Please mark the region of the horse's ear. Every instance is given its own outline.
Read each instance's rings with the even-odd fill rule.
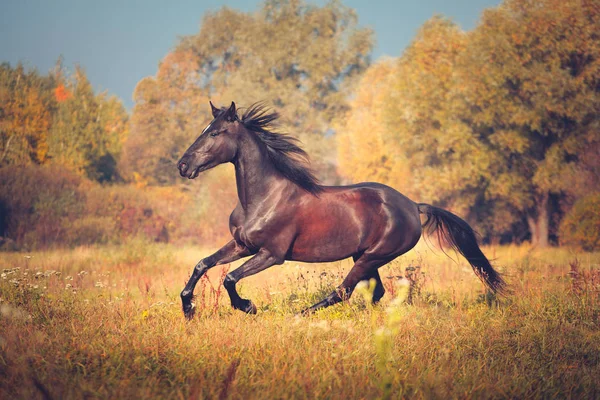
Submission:
[[[237,120],[237,116],[236,107],[235,103],[232,101],[231,105],[227,111],[226,112],[226,119],[231,122]]]
[[[212,114],[214,118],[217,118],[221,111],[219,108],[215,107],[211,101],[209,101],[211,108]]]

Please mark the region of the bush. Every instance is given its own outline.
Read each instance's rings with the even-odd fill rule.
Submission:
[[[583,197],[576,201],[571,210],[565,216],[560,227],[560,238],[561,244],[576,246],[588,251],[600,249],[600,193],[595,193]]]
[[[112,217],[96,216],[85,216],[78,219],[69,224],[68,234],[64,243],[70,245],[80,245],[103,244],[113,242],[115,241],[115,232],[116,226],[115,221]]]
[[[80,189],[83,182],[82,178],[59,167],[17,166],[9,166],[0,169],[0,229],[1,235],[10,238],[20,247],[32,248],[46,247],[52,243],[63,241],[66,233],[65,221],[71,221],[79,217],[83,211],[83,203],[84,195]]]
[[[37,249],[58,246],[73,246],[100,243],[117,243],[134,237],[157,242],[189,242],[213,245],[225,243],[229,237],[227,219],[237,200],[233,179],[226,179],[230,184],[222,185],[226,171],[212,175],[195,185],[196,191],[171,187],[138,187],[134,185],[102,185],[88,180],[57,166],[38,166],[0,167],[0,249]]]

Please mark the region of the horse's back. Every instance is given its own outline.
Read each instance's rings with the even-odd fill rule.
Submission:
[[[395,189],[382,183],[374,182],[363,182],[355,184],[343,186],[324,186],[324,191],[339,194],[358,192],[368,196],[374,194],[384,201],[392,201],[396,202],[396,206],[410,208],[413,204],[416,210],[416,203]]]
[[[421,235],[419,213],[415,203],[391,187],[377,183],[367,182],[348,186],[326,186],[318,196],[306,194],[298,204],[295,218],[298,229],[298,235],[292,250],[292,259],[307,261],[321,261],[344,258],[365,252],[374,251],[387,255],[400,253],[413,246]],[[309,253],[311,258],[306,258]]]
[[[390,186],[375,182],[365,182],[346,186],[326,186],[324,191],[342,199],[352,198],[353,197],[359,201],[363,207],[374,209],[378,207],[382,207],[400,217],[407,220],[412,220],[419,219],[419,214],[417,204],[406,196]]]
[[[372,212],[383,214],[383,218],[379,219],[380,223],[379,228],[380,233],[376,239],[377,243],[371,243],[371,251],[380,252],[404,252],[413,247],[421,236],[421,223],[417,204],[406,196],[390,186],[375,182],[366,182],[353,185],[330,187],[335,192],[344,193],[344,189],[360,192],[363,201],[362,205]]]

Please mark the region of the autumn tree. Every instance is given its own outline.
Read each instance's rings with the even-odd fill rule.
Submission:
[[[56,68],[47,75],[41,76],[34,70],[26,71],[20,63],[15,69],[6,64],[0,65],[0,166],[14,164],[38,164],[57,163],[94,180],[103,181],[114,179],[116,175],[116,166],[128,129],[128,115],[121,102],[115,97],[102,93],[96,95],[82,68],[77,67],[73,75],[67,73],[62,66],[60,58]]]
[[[83,69],[76,67],[73,77],[64,77],[58,73],[55,77],[57,84],[54,92],[57,104],[53,117],[48,141],[49,147],[49,154],[53,161],[69,168],[94,180],[103,181],[113,180],[116,176],[117,160],[128,131],[128,116],[120,100],[104,93],[95,94],[93,89]]]
[[[385,59],[370,66],[357,84],[348,110],[336,124],[336,139],[338,158],[338,172],[351,183],[370,181],[383,182],[396,188],[407,194],[411,194],[413,190],[410,180],[410,173],[404,152],[399,147],[399,141],[395,140],[395,135],[391,134],[384,117],[387,108],[388,90],[394,78],[395,61],[391,59]]]
[[[47,159],[48,153],[48,131],[51,121],[51,116],[45,92],[48,88],[48,79],[42,77],[35,71],[26,71],[22,64],[18,64],[15,69],[5,63],[0,66],[0,166],[10,164],[44,163]]]
[[[455,111],[483,146],[488,149],[484,152],[490,161],[485,173],[487,177],[484,184],[487,201],[505,203],[513,212],[527,220],[533,245],[548,246],[551,211],[550,199],[570,190],[575,172],[586,149],[597,145],[600,140],[599,112],[600,52],[600,9],[595,1],[566,0],[508,0],[499,7],[485,12],[480,26],[471,34],[468,49],[457,71],[457,98]]]
[[[178,159],[202,130],[209,119],[208,92],[198,85],[200,78],[196,71],[198,67],[197,62],[190,52],[178,52],[168,54],[161,63],[156,77],[148,77],[141,80],[135,88],[134,97],[135,104],[131,118],[131,133],[125,144],[121,170],[132,180],[136,179],[162,185],[173,183],[176,176],[175,164]]]
[[[477,146],[476,141],[470,139],[467,130],[456,127],[448,129],[447,121],[453,117],[449,112],[448,105],[454,89],[454,76],[457,60],[465,50],[466,40],[465,34],[453,23],[444,18],[436,16],[424,24],[411,44],[397,61],[390,84],[385,96],[383,117],[387,125],[389,140],[405,157],[406,163],[411,171],[411,180],[407,183],[422,201],[443,203],[464,215],[474,200],[474,194],[471,189],[479,185],[480,177],[476,171],[481,168],[477,163],[485,161],[481,159],[467,164],[463,162],[466,157],[471,157]],[[449,198],[444,193],[461,186],[461,195]]]
[[[372,65],[364,75],[358,85],[347,116],[338,132],[339,173],[353,181],[375,180],[388,184],[417,199],[444,204],[463,214],[469,211],[475,196],[469,189],[478,187],[480,180],[479,174],[472,174],[465,179],[463,158],[472,155],[476,141],[464,139],[465,130],[445,132],[447,119],[451,118],[448,107],[454,88],[454,78],[456,64],[466,45],[466,35],[453,23],[443,17],[434,17],[424,25],[400,58]],[[461,196],[445,196],[457,186],[457,180],[465,188]],[[462,147],[453,146],[459,142]]]
[[[439,203],[469,218],[483,234],[492,239],[504,233],[513,233],[523,221],[534,245],[548,246],[551,225],[558,201],[566,194],[581,196],[598,185],[598,168],[597,157],[600,140],[598,88],[600,76],[599,8],[593,1],[509,0],[500,6],[486,11],[479,26],[467,34],[444,18],[436,17],[426,23],[390,72],[392,78],[380,78],[384,85],[371,84],[383,91],[383,101],[360,104],[361,94],[359,89],[354,113],[384,120],[376,124],[385,145],[381,157],[393,157],[400,152],[411,172],[409,186],[420,200]],[[373,143],[375,136],[355,130],[352,148],[379,151]],[[341,171],[350,176],[360,174],[361,168],[356,163],[352,172],[350,164],[361,160],[341,155]],[[343,139],[339,149],[345,153],[349,149]],[[378,112],[382,103],[387,109],[381,117]],[[385,182],[391,182],[390,177],[382,176]]]
[[[372,46],[371,30],[359,28],[354,11],[333,0],[321,7],[306,4],[296,0],[268,0],[256,13],[245,13],[227,8],[204,15],[199,34],[183,37],[175,48],[163,61],[156,76],[142,80],[136,89],[132,133],[126,149],[128,163],[136,170],[157,183],[170,183],[175,179],[174,162],[202,129],[210,117],[206,101],[210,98],[217,104],[227,104],[232,100],[241,105],[246,105],[263,100],[280,111],[289,130],[302,139],[315,160],[323,168],[335,158],[325,147],[333,119],[347,110],[351,83],[367,67]]]
[[[425,23],[412,43],[398,60],[386,98],[387,110],[384,116],[390,137],[396,148],[404,154],[411,173],[411,179],[408,183],[420,201],[432,202],[451,209],[469,220],[481,234],[491,239],[502,233],[511,230],[516,218],[500,201],[488,201],[486,194],[490,166],[494,161],[494,155],[470,122],[462,115],[458,106],[463,103],[460,93],[464,84],[457,80],[462,61],[469,51],[469,34],[464,32],[455,24],[439,15]]]

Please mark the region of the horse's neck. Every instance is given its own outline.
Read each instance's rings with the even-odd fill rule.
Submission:
[[[276,172],[276,170],[269,158],[266,147],[259,144],[256,139],[247,136],[240,145],[237,156],[234,162],[238,195],[242,207],[246,210],[261,202],[277,183],[277,181],[281,179]]]

